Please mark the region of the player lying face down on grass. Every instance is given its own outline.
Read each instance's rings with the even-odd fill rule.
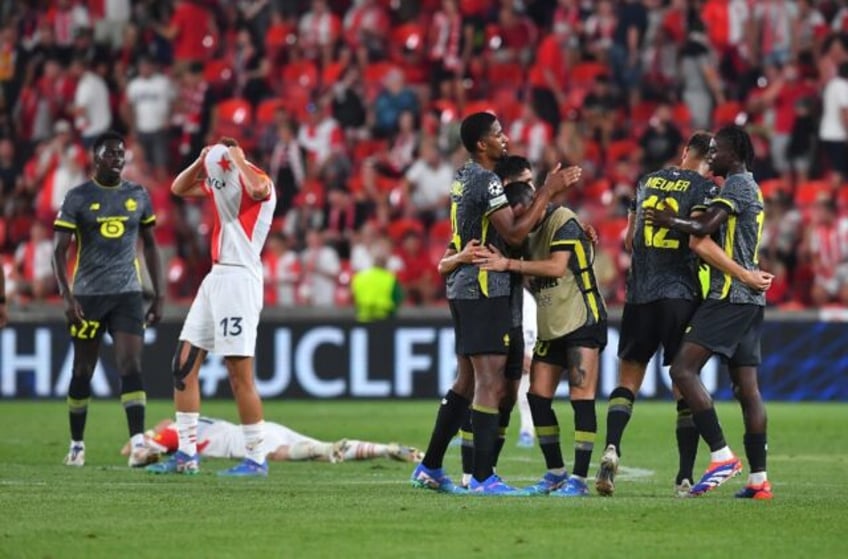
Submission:
[[[265,445],[268,459],[274,461],[302,461],[309,460],[337,462],[378,458],[388,458],[404,462],[419,462],[423,453],[416,448],[396,443],[378,443],[344,438],[334,442],[325,442],[306,436],[278,423],[265,422]],[[222,419],[202,417],[198,421],[197,444],[198,452],[205,458],[232,458],[243,459],[245,455],[245,441],[241,426]],[[161,419],[153,429],[145,433],[146,444],[157,457],[177,452],[179,446],[179,429],[172,419]],[[121,455],[128,455],[131,446],[127,442],[121,450]]]
[[[529,288],[537,303],[537,341],[533,357],[528,398],[536,431],[548,470],[539,482],[526,490],[535,493],[549,493],[560,496],[582,496],[588,494],[586,482],[597,427],[594,402],[597,385],[599,355],[607,341],[607,315],[604,301],[598,289],[593,266],[594,246],[573,211],[565,207],[549,206],[528,237],[523,260],[507,258],[494,247],[475,261],[481,270],[518,272],[526,276]],[[567,475],[560,448],[559,425],[551,403],[563,374],[567,373],[574,416],[575,434],[575,456],[572,476]],[[515,214],[521,214],[534,198],[532,188],[527,183],[511,183],[504,189]]]

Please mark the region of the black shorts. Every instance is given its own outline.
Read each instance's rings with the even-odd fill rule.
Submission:
[[[749,366],[758,366],[761,361],[761,333],[764,314],[764,307],[752,304],[734,304],[724,300],[716,300],[708,299],[699,306],[685,332],[684,341],[700,345],[725,358],[730,367]]]
[[[567,350],[574,347],[595,348],[602,352],[607,343],[607,325],[606,320],[592,325],[582,327],[563,337],[548,341],[537,341],[534,349],[533,360],[563,367],[567,367]]]
[[[509,347],[505,371],[505,375],[508,380],[520,380],[523,370],[525,347],[523,332],[523,327],[512,327],[509,333]]]
[[[144,332],[144,304],[142,295],[139,291],[110,295],[76,296],[84,315],[84,324],[78,328],[70,326],[71,337],[85,340],[98,338],[107,330],[112,334],[121,332],[143,336]]]
[[[512,320],[509,297],[500,297],[476,299],[470,300],[450,300],[449,305],[454,323],[455,335],[455,346],[457,355],[466,356],[493,354],[508,354],[510,347],[510,333]]]
[[[661,344],[663,348],[663,365],[670,365],[682,342],[684,331],[700,302],[695,300],[675,299],[663,299],[641,304],[625,303],[623,310],[618,351],[619,359],[639,363],[644,365],[648,363]]]

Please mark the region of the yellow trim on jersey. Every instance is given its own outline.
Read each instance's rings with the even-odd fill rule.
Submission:
[[[56,219],[53,224],[55,228],[56,226],[73,230],[77,230],[77,226],[75,224],[58,219]]]
[[[734,250],[733,249],[735,241],[735,233],[737,221],[737,217],[734,215],[730,215],[728,219],[724,250],[727,256],[732,259]],[[724,283],[722,289],[720,298],[723,299],[728,296],[732,282],[732,278],[730,274],[724,273]]]
[[[137,257],[135,257],[133,261],[133,264],[137,274],[137,277],[140,283],[142,282],[142,276],[141,272],[140,263]]]
[[[155,223],[156,219],[155,213],[151,215],[151,216],[145,219],[142,219],[140,222],[141,225],[147,225],[153,223]]]
[[[735,202],[725,198],[718,197],[711,200],[711,205],[717,203],[721,203],[729,207],[732,212],[736,212],[736,206]]]
[[[488,271],[481,269],[478,272],[478,281],[482,294],[487,297],[489,296],[488,289]],[[488,228],[489,226],[489,218],[483,215],[482,222],[481,239],[480,246],[486,246]]]
[[[550,246],[556,246],[573,245],[573,250],[578,262],[581,272],[579,276],[583,284],[583,291],[586,297],[587,303],[593,315],[596,322],[600,320],[600,315],[598,302],[594,291],[595,287],[592,281],[592,277],[590,273],[590,264],[581,241],[577,240],[561,240],[552,242]]]
[[[78,271],[82,250],[82,238],[81,233],[77,230],[75,233],[76,240],[77,242],[75,260],[70,284],[71,290],[75,282],[76,275]]]

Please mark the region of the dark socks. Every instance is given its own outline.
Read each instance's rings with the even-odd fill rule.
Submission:
[[[450,389],[443,399],[437,414],[435,425],[422,464],[429,469],[441,468],[444,456],[447,450],[450,441],[459,429],[468,413],[469,401]]]
[[[473,432],[471,420],[471,410],[469,409],[465,420],[462,425],[459,432],[461,443],[460,452],[461,450],[462,472],[465,474],[471,474],[473,467]]]
[[[507,410],[500,409],[499,412],[499,424],[497,438],[495,444],[493,467],[497,467],[498,460],[505,443],[506,435],[510,421],[511,409]]]
[[[585,478],[587,477],[597,430],[597,421],[594,400],[570,401],[574,412],[574,442],[575,460],[572,474]]]
[[[500,419],[499,412],[496,408],[489,408],[482,406],[472,406],[473,444],[473,454],[474,458],[473,477],[479,482],[483,482],[493,474],[496,441],[498,434],[498,428]]]
[[[677,485],[681,483],[683,479],[693,480],[693,470],[696,457],[699,440],[699,435],[694,422],[691,411],[685,401],[681,399],[677,401],[677,411],[676,436],[679,455],[679,468],[676,480]]]
[[[83,441],[85,427],[87,416],[87,410],[91,395],[90,377],[81,376],[72,376],[70,383],[67,399],[69,414],[69,422],[71,435],[71,439],[75,441]]]
[[[712,452],[719,450],[727,445],[716,413],[713,406],[708,409],[700,412],[693,413],[693,420],[698,431],[707,443]]]
[[[744,443],[746,455],[749,463],[751,473],[766,472],[767,441],[766,434],[746,434],[744,436]]]
[[[607,427],[606,446],[615,445],[619,457],[621,454],[621,440],[625,429],[631,417],[635,395],[629,389],[622,387],[616,387],[610,395],[607,416]]]
[[[550,470],[564,467],[560,443],[560,431],[556,415],[552,407],[552,399],[543,397],[528,393],[527,397],[538,441],[546,463],[546,468]]]
[[[140,373],[133,373],[121,377],[121,402],[124,407],[130,436],[143,433],[144,429],[146,398]]]

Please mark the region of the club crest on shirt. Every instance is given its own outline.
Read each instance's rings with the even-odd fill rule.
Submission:
[[[127,211],[132,212],[136,211],[138,205],[137,203],[134,199],[130,198],[128,199],[127,199],[125,203],[125,207]]]
[[[503,192],[503,186],[500,180],[492,179],[488,186],[488,191],[491,196],[500,196]]]
[[[100,209],[100,203],[98,202],[94,202],[89,206],[90,211],[99,211]]]

